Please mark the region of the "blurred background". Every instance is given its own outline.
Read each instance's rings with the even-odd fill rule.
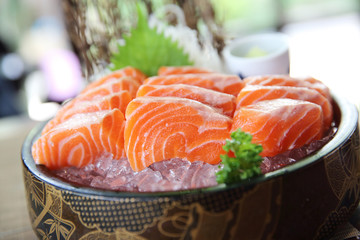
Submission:
[[[93,69],[89,69],[84,65],[88,59],[81,56],[82,47],[76,41],[76,37],[70,35],[84,35],[96,32],[90,29],[68,31],[74,16],[81,15],[82,11],[65,10],[71,6],[87,6],[85,24],[97,25],[97,31],[106,36],[110,34],[117,36],[128,32],[135,18],[131,18],[134,1],[124,0],[99,1],[91,0],[65,0],[61,1],[51,0],[0,0],[0,119],[17,116],[27,117],[35,121],[42,121],[52,116],[63,101],[76,95],[82,88]],[[323,81],[333,89],[342,89],[350,100],[359,103],[360,99],[354,86],[360,81],[359,67],[360,57],[360,26],[359,18],[360,0],[214,0],[210,1],[202,0],[144,0],[150,12],[155,10],[168,3],[176,3],[189,13],[198,11],[190,8],[199,7],[201,16],[196,19],[187,19],[188,25],[201,30],[201,20],[208,25],[212,24],[217,48],[221,50],[227,40],[261,32],[280,31],[289,34],[291,41],[291,75],[310,75]],[[85,54],[99,58],[104,50],[108,50],[108,46],[94,48],[90,43]],[[101,23],[109,23],[122,30],[108,29],[105,35]],[[121,11],[114,12],[114,6],[121,6]],[[97,40],[93,37],[93,43]]]

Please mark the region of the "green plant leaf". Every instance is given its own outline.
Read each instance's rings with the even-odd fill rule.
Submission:
[[[216,173],[216,179],[218,183],[232,184],[233,183],[240,182],[244,180],[261,174],[260,165],[263,159],[259,154],[261,153],[263,149],[261,145],[251,143],[252,137],[253,136],[238,129],[231,134],[231,139],[227,140],[223,148],[227,153],[227,154],[219,156],[221,159],[222,169]]]
[[[179,47],[177,42],[173,41],[168,37],[165,37],[164,33],[158,33],[155,28],[150,28],[147,21],[147,16],[145,8],[143,4],[137,4],[138,21],[137,26],[130,31],[130,35],[124,37],[125,45],[118,45],[118,53],[112,55],[111,61],[113,65],[112,70],[116,70],[127,66],[131,66],[137,68],[143,72],[148,76],[152,76],[156,75],[159,67],[164,66],[177,66],[190,65],[194,64],[189,59],[188,54],[184,53],[183,49]]]

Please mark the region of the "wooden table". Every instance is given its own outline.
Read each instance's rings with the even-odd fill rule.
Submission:
[[[22,172],[22,166],[20,154],[22,142],[29,131],[36,123],[25,117],[14,117],[6,119],[0,119],[0,196],[0,239],[37,239],[31,227],[30,220],[26,206],[25,195]]]
[[[27,240],[36,239],[36,237],[32,230],[26,206],[23,181],[20,153],[22,143],[28,133],[37,123],[32,121],[25,117],[18,117],[3,120],[5,119],[0,119],[0,196],[0,239],[25,239]],[[350,221],[343,226],[337,231],[332,240],[339,239],[360,239],[360,232],[353,226],[356,225],[360,230],[360,207]]]

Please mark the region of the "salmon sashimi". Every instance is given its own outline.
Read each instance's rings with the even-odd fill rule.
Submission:
[[[137,93],[137,97],[145,96],[168,97],[179,97],[183,98],[192,99],[213,107],[220,110],[224,114],[230,117],[232,117],[235,110],[235,100],[236,98],[232,95],[200,87],[190,85],[182,84],[175,84],[171,85],[142,85],[139,89]]]
[[[262,145],[264,151],[259,155],[270,157],[292,149],[297,148],[309,143],[314,140],[318,140],[322,137],[323,131],[323,116],[321,108],[319,105],[307,101],[288,99],[276,99],[261,101],[254,104],[241,107],[235,114],[232,127],[232,132],[240,128],[245,132],[250,133],[253,137],[253,142]]]
[[[312,77],[305,77],[307,78],[303,78],[299,79],[302,80],[306,82],[308,82],[309,86],[310,86],[316,90],[324,96],[331,101],[332,98],[331,97],[330,89],[322,82],[319,80]]]
[[[119,93],[123,91],[128,91],[131,97],[134,98],[136,95],[139,86],[136,82],[136,85],[133,81],[131,84],[123,83],[127,81],[111,81],[103,84],[94,88],[88,90],[79,94],[75,99],[77,100],[75,101],[91,101],[96,99],[99,98],[116,93]]]
[[[332,106],[329,100],[317,91],[312,89],[301,87],[275,86],[249,85],[248,85],[242,89],[237,97],[236,104],[237,104],[236,109],[239,109],[243,106],[253,104],[260,101],[281,98],[287,98],[300,100],[307,101],[320,105],[322,109],[323,115],[324,126],[324,130],[327,130],[331,125],[333,117],[333,111]]]
[[[42,132],[44,134],[57,125],[65,121],[73,116],[77,114],[83,113],[87,113],[101,111],[105,110],[118,109],[124,114],[128,104],[132,99],[128,91],[121,91],[116,93],[115,93],[104,96],[100,98],[96,98],[90,101],[77,101],[76,98],[62,107],[57,113],[55,117],[46,124]]]
[[[119,78],[112,78],[99,85],[95,86],[88,87],[86,88],[79,94],[80,98],[90,92],[92,94],[97,92],[101,92],[99,94],[103,96],[105,93],[105,95],[109,93],[110,92],[117,92],[122,90],[126,90],[130,93],[133,98],[135,98],[136,94],[137,91],[141,84],[140,85],[137,81],[130,77],[123,77]]]
[[[327,86],[320,81],[313,78],[307,78],[303,79],[290,77],[289,75],[266,75],[264,76],[253,76],[245,78],[244,81],[246,84],[250,85],[279,86],[283,86],[304,87],[314,89],[324,96],[330,101],[331,101],[330,91]]]
[[[107,96],[112,96],[117,94],[120,97],[119,108],[125,114],[125,109],[130,100],[131,100],[135,97],[139,84],[133,81],[127,82],[127,78],[121,78],[123,79],[108,82],[93,88],[81,93],[76,97],[69,102],[64,105],[58,112],[54,118],[50,121],[48,123],[43,130],[42,133],[46,132],[57,124],[63,121],[64,115],[68,116],[64,118],[67,118],[77,113],[78,109],[79,108],[75,107],[83,102],[87,102],[96,101],[94,102],[103,101],[100,99],[105,99],[102,105],[102,109],[106,104],[106,100]],[[91,112],[93,108],[90,108],[79,110],[79,112]],[[101,110],[106,110],[105,108]]]
[[[100,111],[92,113],[78,114],[69,119],[61,124],[57,125],[38,139],[33,145],[32,149],[32,153],[36,164],[42,164],[51,169],[57,169],[68,166],[72,166],[80,168],[94,162],[97,158],[105,154],[112,154],[114,159],[118,159],[125,157],[124,146],[124,130],[125,122],[124,115],[117,109]]]
[[[144,85],[163,85],[180,84],[184,84],[196,86],[205,88],[225,93],[230,94],[236,96],[245,85],[243,81],[236,75],[230,75],[214,73],[210,73],[206,74],[182,74],[178,75],[156,76],[148,78],[144,81]]]
[[[104,76],[90,83],[84,90],[86,91],[89,89],[97,87],[105,83],[110,80],[115,79],[123,78],[124,77],[128,77],[134,79],[139,85],[143,83],[143,82],[146,78],[146,75],[139,70],[133,67],[128,66],[118,70],[112,72],[107,74]]]
[[[215,109],[199,102],[189,99],[173,97],[139,97],[132,100],[129,104],[126,111],[126,123],[124,132],[125,144],[125,149],[130,165],[134,171],[140,171],[153,163],[174,158],[181,158],[190,162],[199,161],[203,161],[212,164],[216,164],[220,162],[220,154],[224,153],[222,147],[230,136],[230,130],[232,123],[232,119],[220,113]]]
[[[212,71],[205,69],[197,67],[191,66],[163,66],[159,68],[158,73],[159,76],[169,75],[188,74],[208,73],[212,73]]]

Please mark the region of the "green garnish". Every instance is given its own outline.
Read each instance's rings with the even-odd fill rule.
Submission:
[[[223,168],[216,173],[216,179],[218,183],[232,184],[261,174],[260,165],[263,159],[259,154],[261,153],[263,149],[261,145],[251,143],[252,135],[244,132],[239,129],[231,133],[231,140],[226,140],[226,144],[222,148],[228,153],[220,156],[222,162]],[[234,157],[229,156],[229,152],[233,153]]]
[[[147,21],[147,14],[144,5],[137,4],[138,22],[137,27],[132,29],[129,36],[124,36],[125,45],[118,45],[118,52],[112,56],[111,61],[113,65],[112,70],[116,70],[127,66],[131,66],[137,68],[143,72],[148,76],[152,76],[156,75],[159,67],[164,66],[179,66],[190,65],[194,64],[189,59],[188,54],[184,53],[183,49],[179,47],[177,42],[175,42],[168,37],[165,37],[164,33],[158,33],[155,28],[150,28]]]
[[[245,56],[245,57],[249,58],[262,57],[268,55],[268,53],[262,49],[256,46],[254,47],[253,47],[249,50]]]

